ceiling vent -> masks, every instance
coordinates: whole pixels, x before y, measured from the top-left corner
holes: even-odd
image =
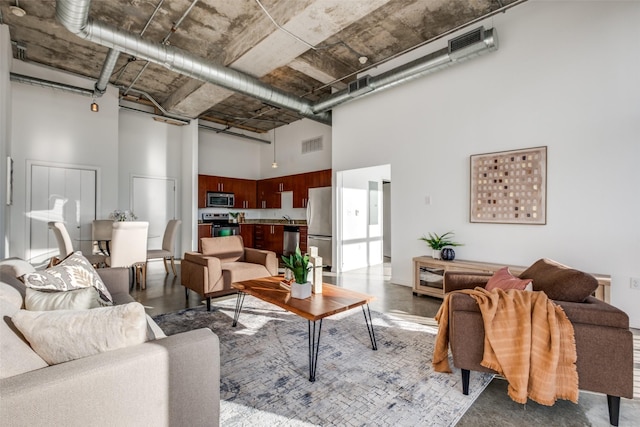
[[[302,154],[306,154],[314,152],[323,151],[323,137],[319,136],[314,138],[302,141],[302,151],[301,149]]]
[[[358,79],[349,83],[348,88],[348,92],[349,96],[355,97],[368,92],[372,91],[374,89],[370,85],[370,80],[371,78],[368,74]]]
[[[484,26],[482,26],[471,31],[449,40],[448,43],[448,52],[452,60],[455,60],[477,50],[477,43],[484,43],[485,33]]]

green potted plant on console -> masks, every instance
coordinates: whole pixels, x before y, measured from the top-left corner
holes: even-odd
[[[448,247],[462,246],[463,244],[452,241],[451,239],[453,236],[453,231],[449,231],[439,236],[438,234],[429,232],[428,237],[424,236],[419,239],[426,242],[428,246],[432,249],[432,259],[438,259],[453,260],[455,256],[455,252],[451,251],[444,259],[441,255],[442,250]]]
[[[283,255],[282,259],[285,265],[293,274],[295,281],[291,285],[291,297],[294,298],[303,299],[308,298],[311,294],[311,284],[307,279],[309,271],[311,270],[311,265],[309,265],[309,255],[307,254],[302,255],[299,247],[296,247],[295,253],[291,254],[287,257]]]

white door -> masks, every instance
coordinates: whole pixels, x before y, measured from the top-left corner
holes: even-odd
[[[65,167],[31,164],[30,202],[29,217],[29,258],[31,262],[36,263],[44,262],[52,256],[58,256],[59,252],[55,237],[46,224],[50,221],[59,221],[64,223],[70,235],[75,250],[91,253],[91,221],[95,219],[96,205],[96,181],[97,171],[80,167]]]
[[[134,176],[132,179],[132,197],[131,206],[134,213],[140,221],[149,221],[148,242],[148,248],[153,249],[159,249],[162,245],[162,239],[167,224],[170,219],[175,219],[176,207],[176,180],[172,178],[163,178]]]

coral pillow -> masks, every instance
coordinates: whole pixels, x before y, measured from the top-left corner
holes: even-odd
[[[531,279],[521,279],[514,276],[510,273],[508,267],[503,267],[494,273],[494,275],[490,278],[485,287],[486,290],[490,290],[498,288],[505,290],[509,289],[528,290],[533,290]]]

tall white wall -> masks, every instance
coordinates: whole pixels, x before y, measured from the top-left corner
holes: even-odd
[[[456,249],[457,258],[527,265],[544,256],[583,270],[612,275],[612,303],[628,312],[633,327],[640,327],[640,292],[629,288],[630,277],[640,277],[640,229],[637,218],[640,202],[637,196],[640,123],[640,52],[635,44],[640,38],[640,2],[552,2],[531,0],[491,19],[501,41],[499,50],[399,87],[340,106],[334,110],[332,163],[335,172],[391,162],[392,178],[392,282],[411,285],[413,256],[427,254],[427,247],[417,239],[424,233],[455,230],[457,240],[466,245]],[[469,155],[530,147],[548,146],[547,224],[543,226],[480,224],[469,222]],[[425,196],[431,196],[431,204],[425,204]]]
[[[261,178],[270,178],[295,174],[318,170],[331,169],[332,129],[328,126],[309,119],[304,119],[276,128],[276,138],[275,151],[278,168],[272,168],[274,153],[273,145],[261,145],[260,169]],[[324,150],[310,153],[302,154],[302,141],[322,136]],[[273,130],[266,138],[273,142]]]
[[[81,165],[99,168],[97,193],[98,201],[98,215],[103,217],[118,206],[118,98],[116,89],[110,88],[98,101],[101,110],[97,113],[90,111],[91,98],[58,90],[11,82],[11,134],[10,149],[14,162],[14,202],[10,209],[10,228],[6,231],[10,242],[10,256],[26,257],[28,244],[27,199],[27,162],[32,161],[66,165]],[[20,61],[14,60],[12,64],[12,72],[68,84],[89,89],[94,88],[92,81]]]
[[[262,146],[267,144],[204,129],[198,129],[198,173],[201,174],[222,176],[235,178],[254,179],[260,179],[260,155]],[[249,136],[266,140],[270,140],[269,135],[245,132]],[[234,130],[234,132],[242,132]]]
[[[10,208],[6,204],[7,178],[6,158],[11,154],[9,145],[11,128],[11,96],[10,75],[11,51],[9,27],[5,25],[0,25],[0,196],[0,259],[5,258],[8,251],[8,242],[5,238],[5,231],[9,225],[8,217]]]

